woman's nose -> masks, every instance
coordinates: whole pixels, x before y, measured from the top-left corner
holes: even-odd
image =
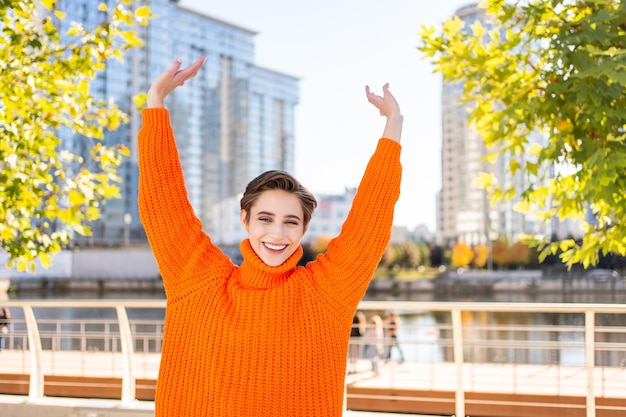
[[[273,223],[270,231],[270,235],[273,237],[282,237],[284,233],[283,225],[281,223],[275,222],[277,223]]]

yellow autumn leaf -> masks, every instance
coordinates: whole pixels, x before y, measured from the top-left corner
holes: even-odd
[[[519,201],[514,207],[514,211],[522,213],[529,213],[531,209],[531,205],[530,202],[526,201]]]
[[[77,206],[83,204],[85,200],[85,196],[82,194],[74,190],[70,190],[68,194],[68,198],[70,205],[75,206]]]
[[[135,15],[139,17],[145,18],[150,16],[151,14],[149,7],[145,6],[141,6],[143,7],[139,7],[135,12]]]
[[[47,253],[40,253],[39,256],[39,260],[41,265],[45,268],[49,268],[50,267],[52,263],[52,259],[50,255]]]
[[[474,182],[483,188],[488,190],[491,189],[496,181],[495,175],[493,173],[489,173],[481,172],[478,176],[478,177],[474,179]]]
[[[567,239],[560,242],[559,243],[559,249],[563,252],[564,252],[574,245],[576,243],[571,239]]]
[[[482,157],[482,160],[484,160],[484,161],[492,164],[495,163],[495,162],[500,154],[500,152],[491,152]]]
[[[118,145],[117,148],[118,152],[124,156],[128,157],[129,155],[130,157],[131,152],[129,148],[123,145]]]
[[[54,5],[56,1],[57,0],[41,0],[42,5],[45,7],[49,10],[51,10]]]
[[[91,230],[88,226],[80,224],[76,224],[72,226],[74,230],[74,231],[83,236],[90,236],[92,235]]]
[[[17,271],[22,272],[26,271],[27,269],[27,263],[24,261],[18,261],[17,264]]]
[[[528,148],[526,151],[529,155],[535,156],[539,156],[543,149],[543,147],[537,143],[532,143]]]

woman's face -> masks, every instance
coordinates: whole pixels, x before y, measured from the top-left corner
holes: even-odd
[[[303,211],[298,197],[282,190],[269,190],[262,193],[251,208],[249,221],[246,225],[246,211],[241,212],[241,222],[248,232],[250,244],[255,252],[264,263],[270,266],[279,266],[291,256],[297,249],[306,230],[303,221]]]

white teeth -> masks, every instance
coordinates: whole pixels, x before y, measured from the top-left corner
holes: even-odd
[[[265,243],[265,246],[270,249],[273,250],[281,250],[285,248],[286,248],[287,245],[275,245],[267,243]]]

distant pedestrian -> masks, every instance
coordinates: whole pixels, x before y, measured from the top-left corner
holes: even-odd
[[[0,311],[0,351],[4,350],[7,336],[9,332],[10,321],[11,319],[10,313],[8,309],[3,307]]]
[[[361,358],[362,348],[361,340],[365,332],[366,318],[362,312],[356,312],[354,316],[350,336],[350,344],[348,353],[349,363],[348,374],[356,373],[358,360]]]
[[[379,315],[373,315],[371,318],[364,336],[363,336],[365,345],[363,353],[364,358],[370,359],[371,363],[371,369],[377,376],[379,373],[379,363],[385,353],[383,322]]]
[[[391,360],[392,348],[396,348],[399,354],[400,362],[404,362],[405,358],[402,350],[399,344],[398,340],[399,318],[397,314],[392,311],[389,315],[386,325],[386,331],[387,343],[385,355],[385,361]]]

